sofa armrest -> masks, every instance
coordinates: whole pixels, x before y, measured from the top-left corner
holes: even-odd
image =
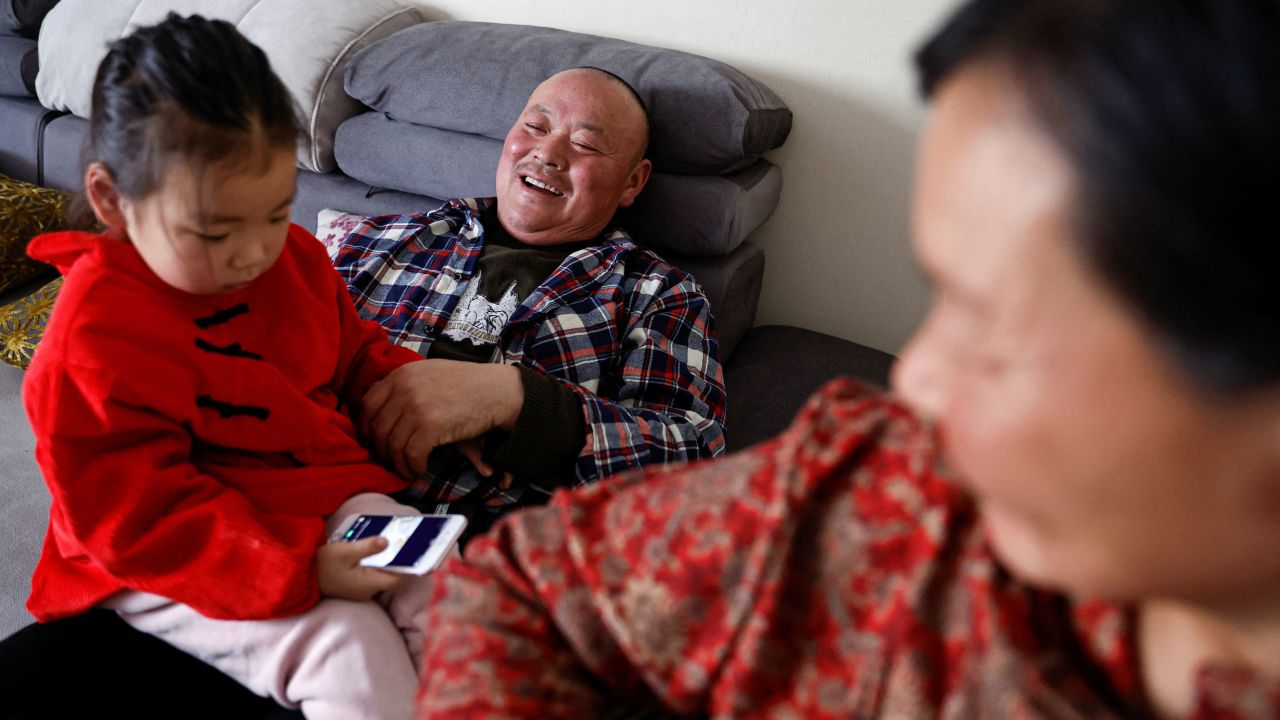
[[[775,325],[756,327],[747,332],[725,369],[728,404],[727,421],[727,450],[732,452],[772,437],[785,429],[808,397],[828,380],[843,375],[855,377],[887,389],[890,368],[895,359],[892,355],[840,338],[796,327]]]

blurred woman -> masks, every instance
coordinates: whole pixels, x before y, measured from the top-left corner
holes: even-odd
[[[436,592],[419,703],[422,716],[590,717],[624,698],[641,697],[669,711],[725,717],[1271,717],[1280,715],[1280,288],[1280,217],[1273,205],[1280,191],[1280,3],[1261,0],[978,0],[963,6],[923,48],[917,61],[932,112],[921,146],[914,217],[916,253],[937,288],[933,309],[895,369],[896,400],[840,380],[815,397],[782,437],[726,460],[666,469],[558,496],[549,507],[515,516],[473,547]]]

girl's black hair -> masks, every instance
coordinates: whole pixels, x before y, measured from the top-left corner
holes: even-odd
[[[1009,71],[1043,130],[1062,148],[1076,170],[1079,188],[1076,210],[1078,244],[1093,268],[1152,325],[1193,379],[1212,390],[1237,391],[1274,386],[1280,379],[1280,162],[1280,3],[1275,0],[974,0],[963,5],[915,55],[924,97],[928,98],[953,72],[974,62],[992,62]]]
[[[161,181],[167,161],[179,157],[188,162],[209,164],[243,153],[250,158],[252,143],[293,147],[300,131],[291,96],[272,70],[264,53],[225,21],[207,19],[198,15],[183,17],[170,13],[162,23],[141,28],[113,43],[97,71],[93,89],[90,125],[83,163],[101,162],[110,172],[118,191],[126,197],[141,198],[153,191]]]

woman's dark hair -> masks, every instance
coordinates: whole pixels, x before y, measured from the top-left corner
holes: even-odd
[[[1280,381],[1280,91],[1280,3],[1275,0],[975,0],[962,6],[916,54],[923,93],[928,98],[953,72],[974,62],[990,62],[1008,71],[1044,131],[1058,144],[1076,169],[1079,189],[1075,210],[1080,248],[1092,267],[1152,325],[1193,379],[1212,390],[1239,391],[1271,386]]]
[[[270,146],[295,146],[299,127],[291,96],[271,69],[265,54],[227,22],[198,16],[182,17],[172,13],[160,24],[141,28],[111,44],[94,80],[89,134],[83,160],[84,167],[95,161],[103,163],[111,174],[120,194],[137,199],[150,193],[161,182],[166,162],[176,156],[195,163],[213,163],[244,152],[248,143],[263,140]]]

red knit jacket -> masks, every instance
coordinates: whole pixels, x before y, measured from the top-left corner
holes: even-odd
[[[43,553],[34,574],[28,608],[41,622],[79,613],[124,588],[157,594],[187,605],[209,617],[235,619],[286,617],[306,610],[319,600],[314,554],[324,537],[324,518],[355,492],[392,492],[405,484],[377,463],[359,442],[347,408],[355,406],[371,383],[420,355],[390,343],[380,325],[359,319],[347,291],[320,243],[299,226],[291,226],[285,249],[274,266],[243,290],[216,296],[191,295],[167,285],[151,272],[131,244],[109,237],[70,232],[45,235],[31,241],[29,255],[57,266],[66,278],[45,333],[24,381],[24,402],[36,439],[36,455],[53,498]]]

